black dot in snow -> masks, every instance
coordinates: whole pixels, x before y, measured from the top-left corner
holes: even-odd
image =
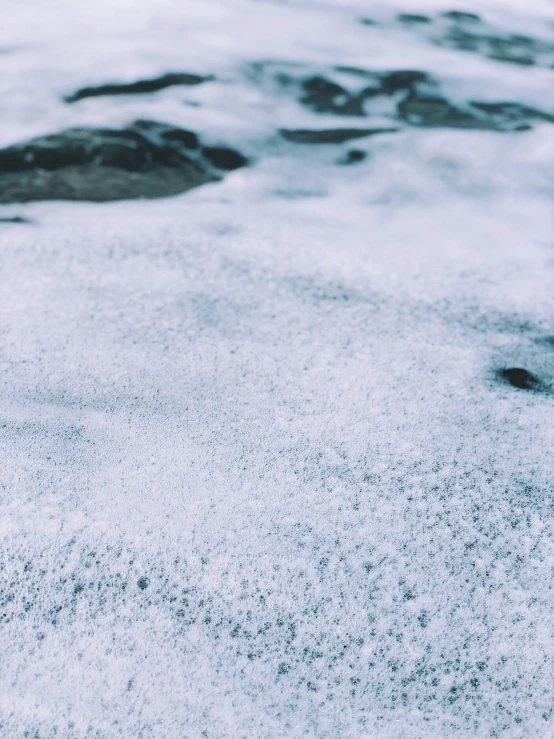
[[[528,371],[522,368],[507,368],[500,371],[500,376],[514,387],[519,389],[528,390],[535,390],[541,388],[541,382],[537,377]]]

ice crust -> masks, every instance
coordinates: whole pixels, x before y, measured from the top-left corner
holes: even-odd
[[[184,195],[157,201],[102,204],[47,203],[0,207],[0,219],[24,215],[31,223],[0,222],[0,737],[39,739],[222,739],[226,738],[415,739],[554,736],[554,570],[553,506],[554,260],[552,229],[554,141],[549,123],[516,133],[413,129],[355,142],[369,157],[351,168],[337,164],[351,146],[299,147],[280,140],[277,129],[372,124],[310,112],[260,72],[259,62],[321,73],[339,64],[369,69],[421,69],[438,76],[453,99],[510,100],[554,112],[552,68],[513,66],[429,43],[428,28],[403,28],[397,13],[436,14],[453,8],[442,3],[290,2],[50,2],[6,0],[0,27],[1,146],[81,124],[117,126],[145,117],[199,131],[214,146],[223,140],[253,159],[253,165]],[[483,1],[463,4],[498,30],[554,40],[554,9],[550,4]],[[81,87],[150,78],[171,70],[216,77],[193,88],[171,88],[149,96],[88,99],[68,106],[62,98]],[[513,388],[498,373],[519,366],[541,379],[541,393]]]

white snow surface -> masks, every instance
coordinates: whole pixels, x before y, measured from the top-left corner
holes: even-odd
[[[355,167],[336,165],[349,146],[301,146],[279,142],[277,128],[373,125],[374,119],[352,120],[312,114],[273,85],[261,66],[323,73],[337,64],[372,69],[422,69],[438,76],[453,99],[511,100],[554,112],[554,69],[511,65],[431,45],[425,28],[403,28],[394,20],[397,12],[435,13],[451,6],[429,0],[400,4],[314,0],[282,2],[189,0],[4,0],[0,30],[0,146],[76,125],[118,126],[140,117],[169,122],[198,131],[206,141],[228,143],[252,158],[252,164],[218,182],[167,200],[102,204],[46,203],[0,207],[0,217],[24,215],[32,224],[0,224],[0,736],[9,739],[251,739],[416,739],[554,736],[554,453],[554,394],[521,391],[497,379],[500,368],[521,367],[554,384],[554,246],[553,242],[554,128],[546,123],[518,133],[412,129],[354,142],[369,158]],[[461,9],[476,12],[497,29],[554,41],[553,2],[468,0]],[[69,106],[61,98],[76,88],[182,70],[217,76],[214,82],[142,96],[91,98]]]

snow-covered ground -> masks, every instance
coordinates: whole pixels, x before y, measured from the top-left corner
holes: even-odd
[[[370,102],[364,118],[317,112],[299,102],[295,79],[342,74],[341,85],[356,85],[355,74],[335,67],[372,71],[422,70],[436,77],[449,101],[509,101],[554,114],[554,5],[550,2],[467,1],[461,10],[478,13],[497,35],[523,34],[540,40],[534,65],[514,64],[443,44],[446,4],[427,0],[400,4],[317,0],[110,0],[4,0],[0,30],[0,147],[73,126],[120,126],[138,118],[169,122],[238,148],[252,163],[217,182],[168,199],[97,204],[52,202],[0,207],[0,219],[23,215],[30,223],[0,223],[0,737],[37,739],[274,739],[416,739],[554,736],[554,238],[554,124],[540,121],[524,132],[412,127],[339,145],[300,145],[282,140],[278,130],[397,125],[385,104]],[[216,76],[211,82],[139,96],[98,97],[67,104],[62,98],[81,87],[153,77],[171,70]],[[528,390],[515,388],[498,373],[513,367],[528,369],[541,383]],[[397,13],[427,14],[433,22],[399,22]],[[352,147],[368,156],[345,166]]]

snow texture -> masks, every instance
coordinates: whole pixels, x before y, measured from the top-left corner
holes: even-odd
[[[427,0],[399,5],[335,0],[158,0],[76,1],[4,0],[0,33],[0,147],[75,126],[122,126],[144,117],[196,131],[212,146],[225,142],[250,158],[251,166],[172,199],[101,204],[52,202],[0,207],[0,736],[10,739],[275,739],[418,739],[554,737],[554,453],[554,251],[553,246],[554,126],[545,119],[520,132],[397,125],[387,99],[372,98],[360,117],[318,112],[299,100],[298,81],[317,74],[354,89],[355,75],[336,66],[369,71],[420,70],[434,76],[451,104],[508,101],[553,115],[554,6],[546,0],[468,0],[460,9],[482,17],[481,37],[526,36],[532,64],[490,58],[491,41],[470,42],[470,50],[449,45],[448,5]],[[140,95],[103,96],[65,102],[77,90],[183,72],[214,79]],[[340,144],[305,145],[284,140],[278,130],[348,128],[398,126],[400,130]],[[398,14],[424,15],[425,21],[399,20]]]

